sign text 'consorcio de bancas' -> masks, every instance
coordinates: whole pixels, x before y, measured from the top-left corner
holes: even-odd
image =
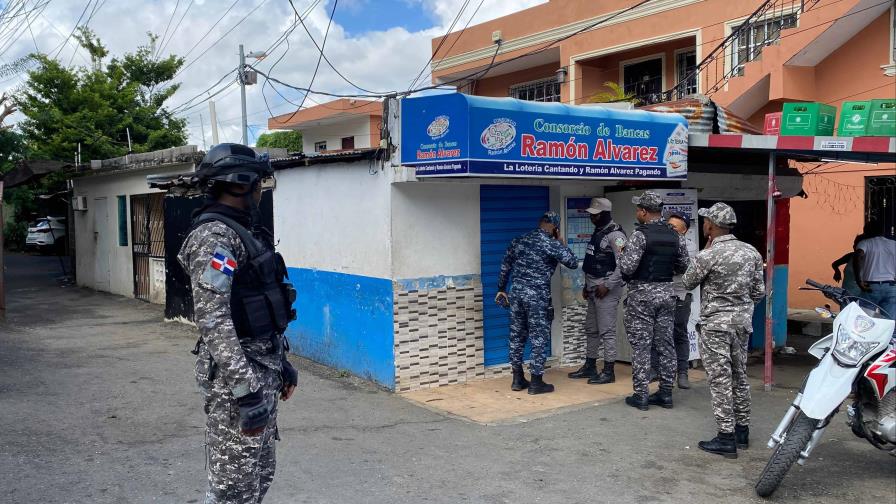
[[[510,99],[478,97],[459,94],[447,94],[401,100],[401,157],[403,165],[416,167],[417,177],[463,176],[622,179],[660,180],[685,178],[687,174],[687,121],[680,115],[638,111],[626,111],[595,107],[570,106],[556,103],[536,103]]]

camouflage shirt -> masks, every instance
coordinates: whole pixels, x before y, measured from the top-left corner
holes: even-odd
[[[647,242],[646,236],[639,230],[635,230],[629,238],[619,259],[619,269],[623,275],[629,276],[635,273],[646,250]],[[679,235],[678,255],[674,268],[674,273],[679,274],[684,273],[688,266],[689,254],[684,236]],[[663,295],[673,295],[673,289],[672,282],[645,282],[637,280],[633,280],[628,283],[630,291],[640,288],[663,289]],[[662,219],[658,218],[644,224],[651,224]]]
[[[231,312],[230,297],[233,274],[234,270],[247,261],[248,254],[238,234],[228,226],[220,222],[213,221],[199,226],[188,235],[178,255],[178,260],[190,277],[194,309],[194,320],[205,346],[201,351],[208,351],[218,367],[218,371],[236,398],[256,390],[260,385],[254,368],[247,357],[252,357],[257,363],[279,370],[280,356],[270,354],[272,345],[267,342],[252,341],[242,346],[235,330]],[[234,269],[227,270],[212,260],[223,256],[224,260],[231,259],[235,264]]]
[[[498,290],[505,292],[512,273],[514,285],[528,289],[549,291],[551,278],[559,262],[568,268],[575,270],[578,266],[578,260],[573,252],[559,241],[551,237],[544,231],[538,228],[516,238],[512,241],[503,258],[498,280]]]
[[[700,252],[691,263],[683,277],[684,287],[689,290],[701,285],[701,326],[706,329],[727,330],[733,326],[751,328],[754,305],[764,296],[764,274],[762,258],[753,246],[740,241],[733,235],[728,234],[714,239],[710,247]]]

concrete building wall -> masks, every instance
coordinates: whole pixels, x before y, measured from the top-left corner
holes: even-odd
[[[303,125],[300,129],[303,136],[303,152],[307,155],[315,154],[315,144],[322,141],[326,142],[326,151],[336,151],[342,149],[342,138],[350,136],[354,138],[354,148],[358,149],[371,147],[374,143],[378,143],[379,135],[377,130],[371,128],[371,117],[368,113],[356,117],[346,118],[337,123],[317,125]],[[375,142],[371,135],[374,131],[377,137]]]
[[[279,249],[287,265],[290,279],[297,291],[296,308],[299,318],[289,325],[287,336],[294,352],[335,368],[343,369],[390,387],[394,387],[393,312],[391,270],[390,187],[385,172],[370,175],[368,161],[349,163],[320,164],[277,172],[277,183],[274,193],[274,226]]]
[[[147,187],[146,176],[152,174],[173,174],[191,170],[193,164],[174,164],[162,168],[158,167],[128,171],[116,171],[73,179],[74,197],[85,196],[87,200],[87,211],[74,211],[74,227],[76,250],[77,281],[79,285],[134,298],[134,287],[130,195],[160,192]],[[118,212],[118,196],[125,196],[127,203],[127,227],[128,243],[124,246],[119,245]],[[104,204],[100,201],[105,201],[105,214],[98,214],[98,210]],[[154,301],[164,300],[164,295]]]

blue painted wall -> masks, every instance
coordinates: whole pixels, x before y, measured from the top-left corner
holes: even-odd
[[[288,268],[289,278],[298,292],[295,306],[298,318],[290,324],[286,334],[294,353],[335,368],[347,370],[354,374],[377,382],[393,389],[395,379],[393,321],[393,292],[391,280],[300,268]]]

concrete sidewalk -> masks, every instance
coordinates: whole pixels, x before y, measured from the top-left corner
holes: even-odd
[[[404,504],[433,503],[675,503],[702,504],[759,502],[751,488],[769,454],[763,443],[785,409],[806,368],[778,369],[780,387],[769,393],[754,389],[754,446],[732,461],[700,452],[695,443],[714,433],[706,384],[675,393],[675,409],[638,412],[618,402],[559,413],[521,423],[487,426],[456,420],[417,406],[393,394],[300,360],[300,388],[292,402],[281,403],[277,477],[265,503]],[[188,326],[161,322],[162,307],[82,289],[56,286],[52,258],[13,256],[8,257],[9,320],[0,326],[0,497],[3,503],[202,503],[204,488],[204,419],[192,372],[195,335]],[[794,468],[774,500],[810,503],[876,503],[896,501],[896,459],[853,437],[838,415],[807,466]]]

